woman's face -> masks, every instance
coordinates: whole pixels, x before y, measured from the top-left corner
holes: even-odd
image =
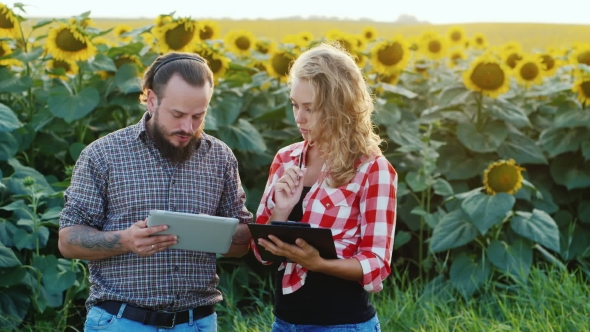
[[[303,138],[308,141],[312,142],[312,128],[317,120],[318,112],[313,107],[313,90],[308,80],[304,79],[296,79],[292,82],[291,87],[290,98],[293,106],[293,110],[295,121]]]

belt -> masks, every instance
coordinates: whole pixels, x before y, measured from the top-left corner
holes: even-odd
[[[171,328],[178,324],[183,324],[189,322],[189,318],[190,310],[193,310],[193,320],[197,320],[213,314],[215,312],[214,305],[203,306],[192,309],[176,312],[160,310],[156,311],[127,305],[124,310],[121,317],[148,325],[155,326],[161,328]],[[121,306],[124,302],[114,301],[104,301],[97,304],[97,306],[103,309],[112,315],[118,315]]]

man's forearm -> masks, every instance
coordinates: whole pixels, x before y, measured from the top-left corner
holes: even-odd
[[[244,255],[248,252],[251,238],[251,235],[247,224],[239,224],[232,238],[232,243],[229,250],[224,256],[229,257],[240,257]]]
[[[71,258],[75,258],[89,260],[94,260],[106,258],[127,252],[122,241],[122,231],[103,232],[88,226],[78,225],[64,228],[59,231],[59,239],[58,246],[60,251],[64,257]]]

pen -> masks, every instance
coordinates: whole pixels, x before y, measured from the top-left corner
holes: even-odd
[[[303,153],[303,150],[300,154],[299,159],[299,164],[298,166],[301,171],[302,167]],[[297,179],[298,181],[300,178],[298,174]]]

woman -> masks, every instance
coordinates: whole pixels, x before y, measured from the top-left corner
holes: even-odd
[[[339,260],[321,258],[317,250],[299,238],[293,246],[269,235],[270,240],[258,239],[260,247],[252,246],[255,254],[263,263],[257,250],[265,250],[288,259],[280,265],[276,278],[273,331],[350,331],[379,331],[379,323],[376,312],[369,299],[369,292],[379,292],[383,287],[383,280],[389,275],[395,225],[397,175],[395,170],[379,150],[380,138],[373,131],[371,116],[374,109],[373,101],[361,72],[350,55],[335,46],[321,44],[302,54],[293,64],[289,78],[294,117],[304,140],[278,150],[271,167],[267,185],[257,212],[257,223],[264,224],[274,221],[296,221],[308,223],[313,227],[331,228]]]

